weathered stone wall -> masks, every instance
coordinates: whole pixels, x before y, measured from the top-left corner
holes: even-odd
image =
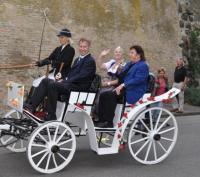
[[[73,33],[74,46],[76,47],[77,42],[80,37],[89,37],[92,41],[92,53],[96,57],[102,49],[107,48],[113,49],[117,46],[121,46],[125,49],[125,53],[124,57],[127,58],[128,48],[133,44],[141,44],[144,48],[151,68],[154,72],[161,66],[165,66],[171,79],[174,68],[174,59],[181,54],[178,45],[180,42],[179,22],[177,10],[177,4],[176,0],[122,0],[68,0],[67,1],[57,0],[0,0],[0,65],[9,64],[13,65],[30,63],[38,59],[40,42],[44,18],[42,10],[48,7],[49,9],[48,16],[53,25],[59,29],[67,26]],[[10,70],[0,69],[0,106],[5,102],[5,84],[7,80],[12,80],[24,83],[29,86],[33,78],[37,76],[38,68],[26,69]],[[46,57],[58,44],[56,36],[57,31],[51,28],[50,24],[46,24],[43,43],[42,47],[41,58]],[[39,72],[45,72],[41,70]],[[78,50],[76,54],[78,55]]]

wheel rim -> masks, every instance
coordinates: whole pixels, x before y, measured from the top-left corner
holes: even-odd
[[[42,125],[35,130],[30,138],[28,145],[27,153],[29,161],[32,167],[37,171],[43,173],[54,173],[64,168],[71,160],[72,159],[75,152],[76,146],[76,142],[74,133],[71,130],[67,125],[61,122],[58,122],[54,121],[52,122],[48,122]]]
[[[26,151],[26,147],[27,141],[26,141],[23,139],[18,139],[17,141],[17,138],[10,135],[5,135],[0,138],[0,140],[3,146],[4,145],[8,144],[10,145],[6,146],[7,149],[13,152],[24,152]],[[8,118],[13,118],[20,119],[24,116],[22,114],[15,110],[12,110],[10,111],[3,117]],[[15,143],[12,143],[13,142]],[[9,144],[10,143],[12,144]]]
[[[176,120],[173,114],[168,111],[168,110],[161,108],[157,107],[153,107],[146,110],[140,114],[139,115],[133,122],[130,129],[129,133],[128,142],[130,152],[133,157],[139,162],[145,164],[154,164],[158,163],[162,161],[169,155],[173,148],[175,144],[177,139],[178,129]]]

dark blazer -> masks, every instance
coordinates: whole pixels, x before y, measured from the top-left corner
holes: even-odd
[[[79,91],[86,91],[89,89],[92,82],[94,78],[96,71],[96,66],[94,58],[90,55],[92,54],[89,54],[83,58],[80,59],[80,62],[78,57],[74,62],[74,63],[69,73],[68,72],[67,80],[63,81],[63,83],[67,85],[68,83],[73,84],[77,86]]]
[[[50,55],[49,57],[41,61],[42,65],[40,66],[48,65],[46,64],[51,64],[53,70],[52,71],[55,69],[55,76],[58,73],[62,62],[64,62],[64,65],[61,71],[62,77],[63,78],[65,78],[67,75],[70,69],[73,60],[74,54],[75,56],[75,51],[73,47],[69,44],[64,48],[61,52],[62,46],[57,47]]]
[[[134,64],[133,64],[130,62],[129,62],[125,65],[124,69],[125,71],[128,67],[129,69],[124,78],[125,89],[126,95],[126,100],[129,104],[133,104],[135,103],[143,96],[147,89],[147,87],[148,81],[147,83],[149,73],[149,69],[145,61],[141,60]],[[130,69],[130,65],[132,65],[131,67]]]

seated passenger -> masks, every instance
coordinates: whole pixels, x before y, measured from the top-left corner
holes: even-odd
[[[147,82],[149,73],[149,69],[146,63],[145,62],[145,57],[143,49],[139,46],[132,46],[129,53],[130,61],[125,66],[120,74],[118,79],[110,82],[106,84],[109,85],[113,85],[120,84],[119,86],[112,90],[107,91],[100,94],[99,105],[99,121],[96,126],[101,127],[113,127],[113,121],[115,109],[117,104],[117,100],[124,96],[125,95],[126,100],[129,104],[133,104],[137,102],[144,94],[146,92],[147,86]]]
[[[70,90],[77,91],[88,90],[95,75],[96,69],[95,61],[89,52],[90,45],[90,41],[82,37],[79,41],[79,48],[80,56],[75,60],[73,65],[71,69],[68,74],[67,78],[64,79],[59,81],[54,81],[47,78],[42,80],[41,84],[36,89],[30,101],[30,104],[26,104],[25,106],[25,110],[24,111],[30,114],[30,112],[33,113],[41,102],[47,95],[47,115],[45,118],[46,121],[51,120],[56,120],[56,108],[58,96],[62,94],[70,95]]]
[[[67,29],[62,29],[57,36],[59,37],[59,39],[61,46],[55,48],[48,58],[36,62],[36,66],[40,67],[51,64],[52,69],[47,73],[49,78],[54,80],[55,78],[53,77],[57,76],[57,79],[64,78],[66,77],[70,69],[73,59],[75,52],[74,48],[70,45],[70,41],[72,36],[70,31]],[[45,78],[45,76],[43,76],[39,78],[34,80],[33,83],[33,87],[38,87],[39,83],[40,85],[41,80]]]
[[[121,72],[123,65],[123,57],[122,59],[123,54],[123,50],[119,45],[114,51],[114,56],[112,60],[111,58],[108,62],[102,63],[102,59],[106,57],[110,51],[110,49],[104,50],[101,52],[96,62],[101,70],[106,71],[106,75],[104,78],[104,75],[102,81],[101,86],[102,86],[101,90],[98,93],[96,98],[95,101],[94,105],[92,109],[92,113],[91,115],[94,120],[98,120],[98,112],[99,94],[102,92],[110,90],[114,88],[114,86],[111,86],[107,85],[108,81],[111,81],[117,79],[117,75]]]

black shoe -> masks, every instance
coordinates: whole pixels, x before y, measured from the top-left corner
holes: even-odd
[[[104,122],[99,122],[95,124],[96,127],[105,128],[113,128],[113,123],[111,122],[106,122],[108,121]]]
[[[57,120],[57,119],[55,114],[46,114],[48,115],[44,117],[44,120],[47,121]]]

